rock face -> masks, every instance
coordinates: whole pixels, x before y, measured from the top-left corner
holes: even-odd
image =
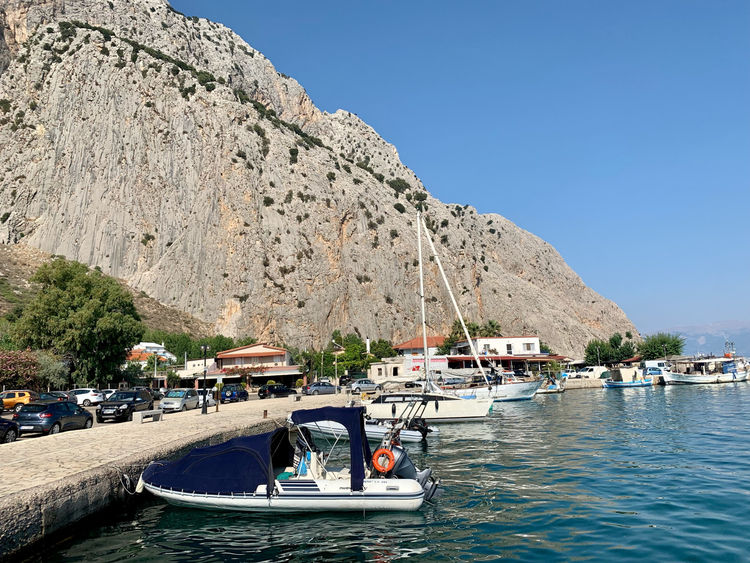
[[[301,347],[318,346],[337,328],[373,338],[408,339],[416,335],[419,315],[415,206],[424,207],[431,232],[464,316],[477,322],[498,319],[505,335],[535,332],[557,352],[579,356],[589,338],[608,338],[614,331],[637,331],[619,308],[587,287],[551,246],[497,214],[479,215],[471,206],[442,203],[429,194],[414,173],[401,163],[396,149],[353,114],[340,110],[333,114],[318,111],[297,81],[278,73],[263,55],[221,24],[177,14],[164,0],[0,0],[0,240],[8,245],[21,243],[96,266],[165,304],[193,314],[227,335],[245,335]],[[455,317],[434,262],[425,263],[429,331],[443,333]]]

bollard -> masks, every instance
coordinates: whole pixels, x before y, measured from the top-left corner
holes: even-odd
[[[263,413],[263,418],[266,419],[268,414],[267,410],[264,410]]]

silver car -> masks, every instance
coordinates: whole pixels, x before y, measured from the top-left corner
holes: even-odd
[[[184,411],[197,408],[199,403],[199,397],[196,389],[179,388],[169,390],[162,400],[160,400],[158,407],[165,412]]]
[[[365,392],[373,392],[381,390],[381,386],[375,383],[369,379],[357,379],[350,383],[351,390],[356,393]]]

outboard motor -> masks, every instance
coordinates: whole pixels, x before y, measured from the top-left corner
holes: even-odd
[[[425,492],[425,501],[429,501],[434,495],[437,489],[439,481],[432,478],[432,470],[428,468],[418,471],[403,447],[394,445],[391,450],[394,456],[394,468],[386,475],[406,479],[411,479],[415,480],[421,485]]]

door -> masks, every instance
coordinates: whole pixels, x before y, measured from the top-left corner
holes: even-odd
[[[3,394],[3,409],[12,409],[15,405],[15,400],[16,394],[13,392],[7,392]]]

